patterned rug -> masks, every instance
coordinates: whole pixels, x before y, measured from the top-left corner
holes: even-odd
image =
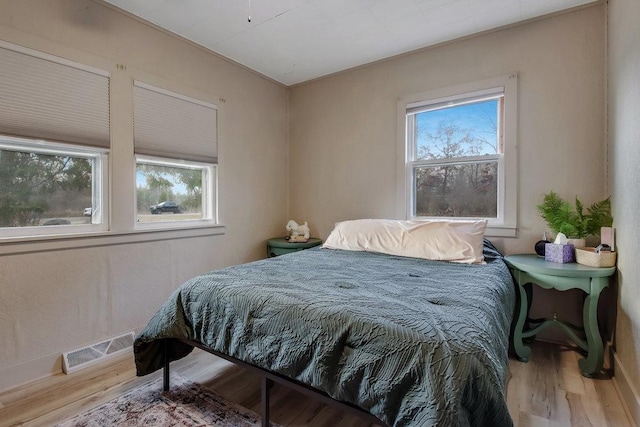
[[[261,418],[258,414],[226,400],[206,388],[177,375],[171,374],[171,391],[162,392],[162,380],[160,379],[147,383],[122,396],[86,412],[75,416],[56,425],[58,427],[150,426],[154,427],[183,426],[246,427],[261,427]],[[272,422],[272,426],[281,427]]]

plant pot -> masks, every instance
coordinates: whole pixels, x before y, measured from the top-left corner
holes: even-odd
[[[576,248],[582,248],[586,247],[586,242],[584,238],[580,238],[582,239],[567,239],[567,244],[571,244]]]

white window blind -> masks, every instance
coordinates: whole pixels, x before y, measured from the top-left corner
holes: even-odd
[[[0,133],[4,134],[108,148],[110,144],[109,133],[109,76],[107,72],[71,62],[67,60],[6,43],[0,41]]]
[[[493,88],[462,95],[451,96],[446,98],[427,101],[418,102],[407,105],[407,115],[412,114],[416,114],[451,107],[457,105],[480,102],[498,98],[504,96],[504,90],[503,86],[498,88]]]
[[[217,107],[212,104],[175,93],[140,82],[134,81],[134,130],[135,152],[138,154],[211,163],[217,163]]]

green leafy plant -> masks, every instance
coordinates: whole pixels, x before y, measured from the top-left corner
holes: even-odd
[[[574,206],[552,191],[544,196],[543,203],[537,206],[538,210],[549,226],[556,233],[562,232],[569,238],[582,238],[599,235],[601,227],[610,227],[612,224],[610,197],[599,202],[593,204],[587,208],[585,213],[583,203],[576,197]]]

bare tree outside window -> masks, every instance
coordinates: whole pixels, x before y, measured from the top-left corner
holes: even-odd
[[[415,190],[415,216],[452,217],[480,217],[489,218],[497,216],[498,185],[498,161],[495,155],[499,153],[499,117],[500,99],[491,99],[478,102],[456,105],[425,111],[415,114],[414,122],[415,130],[415,165],[413,169]]]

